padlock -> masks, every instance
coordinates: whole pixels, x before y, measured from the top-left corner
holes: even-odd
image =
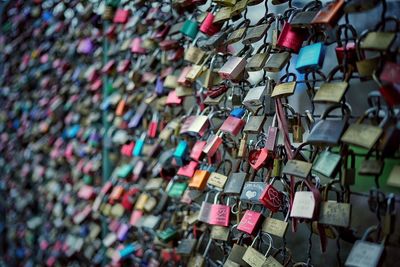
[[[304,73],[308,71],[313,71],[321,69],[324,61],[325,55],[325,47],[324,42],[325,44],[326,37],[324,33],[315,33],[309,37],[308,41],[308,45],[301,48],[296,62],[296,70],[300,73]],[[324,36],[323,40],[317,42],[318,34],[322,34]],[[310,41],[314,41],[313,45]]]
[[[376,126],[368,124],[362,123],[368,116],[377,112],[377,107],[374,107],[367,110],[362,117],[359,118],[356,123],[350,125],[346,130],[342,136],[340,140],[344,143],[362,147],[367,149],[371,149],[376,143],[381,136],[383,132],[382,126],[386,123],[389,118],[387,113],[385,117],[381,122],[380,126]]]
[[[205,141],[198,140],[193,146],[190,152],[190,153],[189,157],[194,160],[197,161],[199,161],[201,157],[202,153],[202,151],[207,142]]]
[[[309,2],[303,7],[301,11],[295,12],[293,12],[293,16],[290,20],[290,23],[292,27],[297,28],[309,28],[311,27],[311,23],[321,8],[323,3],[319,2]]]
[[[291,25],[290,23],[285,21],[283,27],[282,31],[279,36],[276,44],[279,48],[288,50],[294,53],[298,53],[300,49],[302,46],[302,44],[307,37],[303,29],[294,29]]]
[[[245,124],[244,120],[242,118],[238,118],[230,115],[223,123],[220,128],[219,131],[226,133],[229,133],[235,136],[241,131]]]
[[[358,173],[359,175],[368,176],[376,176],[376,177],[381,175],[384,167],[384,161],[380,159],[371,159],[367,156],[361,163],[361,165]]]
[[[123,8],[118,8],[115,13],[113,21],[115,23],[122,24],[126,24],[128,20],[130,14],[130,10],[122,9]]]
[[[316,159],[315,160],[313,164],[312,170],[330,178],[335,178],[339,170],[340,163],[341,159],[341,157],[339,154],[333,153],[328,149],[320,153]]]
[[[282,169],[283,174],[290,175],[305,179],[309,176],[312,168],[312,163],[300,160],[288,160],[287,164],[284,166],[283,171]]]
[[[210,157],[214,156],[221,144],[222,144],[223,140],[222,141],[223,132],[218,132],[214,135],[210,135],[208,139],[207,138],[207,142],[202,151],[203,151],[203,153]]]
[[[261,213],[251,210],[246,210],[240,222],[237,227],[238,230],[246,233],[250,235],[254,235],[257,232],[263,216]]]
[[[245,70],[245,68],[247,63],[247,59],[250,55],[253,49],[251,46],[245,46],[236,56],[232,56],[227,60],[229,61],[225,62],[218,72],[222,79],[236,80]]]
[[[246,66],[246,70],[249,71],[259,71],[263,69],[269,57],[272,46],[270,43],[263,43],[257,50],[255,54],[251,56]]]
[[[201,204],[197,220],[201,222],[208,223],[209,223],[210,218],[211,210],[212,203],[208,202],[209,196],[211,192],[212,191],[207,191],[206,195],[204,199]]]
[[[367,229],[364,234],[361,240],[357,240],[353,246],[345,262],[345,266],[358,267],[375,267],[379,265],[380,259],[382,255],[384,250],[384,246],[386,237],[385,236],[380,244],[367,241],[367,239],[374,231],[378,231],[376,226],[372,226]]]
[[[244,184],[247,179],[248,175],[246,172],[243,172],[239,171],[240,166],[240,162],[237,169],[233,168],[232,167],[232,172],[229,176],[224,188],[224,194],[231,195],[239,195],[241,192]]]
[[[271,53],[265,65],[264,69],[268,72],[278,72],[282,70],[287,64],[289,62],[290,58],[291,57],[289,52],[274,52],[276,53]]]
[[[364,81],[366,80],[370,80],[371,79],[373,74],[377,68],[378,66],[379,61],[379,57],[365,58],[365,52],[361,50],[360,46],[362,42],[367,36],[370,32],[371,31],[364,31],[359,37],[356,43],[357,62],[356,63],[357,70],[360,76],[360,79]]]
[[[344,66],[338,65],[329,72],[326,82],[322,84],[314,96],[313,101],[317,103],[321,102],[322,103],[337,103],[341,102],[348,88],[349,84],[349,80],[351,77],[354,70],[352,66],[348,66],[346,71],[344,70]],[[343,71],[343,80],[338,82],[332,82],[333,76],[339,71]]]
[[[193,19],[194,14],[186,20],[183,24],[181,30],[180,28],[180,33],[181,33],[185,36],[191,39],[195,39],[197,34],[199,30],[199,26],[197,21]]]
[[[271,97],[285,97],[293,94],[295,90],[296,86],[296,80],[297,78],[295,74],[291,73],[287,73],[280,78],[280,83],[279,83],[275,86],[271,95]],[[292,77],[292,81],[288,81],[290,77]]]
[[[210,174],[209,170],[199,169],[200,170],[196,170],[189,184],[187,185],[191,188],[194,188],[198,190],[204,190],[206,186]]]
[[[246,135],[247,133],[252,134],[256,134],[262,131],[266,118],[266,116],[264,115],[253,115],[251,116],[249,112],[248,118],[247,120],[244,128],[243,131]]]
[[[279,191],[273,186],[274,182],[278,179],[274,178],[273,178],[270,183],[266,185],[259,197],[259,201],[267,208],[273,213],[277,213],[283,204],[283,196],[282,192]]]
[[[145,54],[146,52],[146,51],[142,46],[142,39],[139,37],[134,37],[131,44],[131,52],[135,54]]]
[[[350,226],[351,212],[351,205],[350,203],[328,200],[328,193],[332,186],[333,182],[330,182],[325,188],[323,194],[323,199],[320,205],[319,219],[319,223],[325,225],[329,225],[346,228]],[[349,201],[349,197],[347,195],[347,201]]]
[[[351,65],[355,71],[356,67],[355,63],[357,60],[356,47],[355,42],[357,38],[357,33],[353,26],[349,24],[342,24],[337,28],[336,32],[336,36],[337,46],[335,49],[337,60],[339,65],[345,65],[343,66]],[[350,32],[351,36],[346,36],[346,32]],[[344,34],[346,38],[341,38],[342,34]]]
[[[267,260],[267,256],[270,251],[272,247],[272,238],[268,236],[269,238],[269,245],[267,250],[265,254],[260,253],[259,251],[254,248],[253,247],[255,243],[255,241],[259,238],[258,234],[254,239],[252,243],[246,250],[242,258],[244,261],[252,267],[260,267],[265,266]]]
[[[228,205],[220,204],[216,203],[218,202],[218,198],[220,195],[220,193],[217,193],[214,199],[214,203],[211,205],[210,210],[210,214],[209,218],[208,223],[212,225],[222,226],[226,227],[229,226],[230,210],[230,206]]]
[[[210,174],[210,176],[207,182],[208,186],[210,186],[218,190],[223,190],[226,182],[231,172],[232,168],[232,162],[228,160],[225,160],[220,162],[216,170]],[[219,172],[219,169],[222,167],[226,167],[224,166],[228,163],[230,169],[226,176],[225,174]]]
[[[227,7],[223,7],[218,10],[217,11],[214,18],[213,22],[216,23],[223,23],[231,19],[232,15],[232,7],[228,6]]]
[[[255,106],[259,106],[263,104],[264,100],[264,96],[266,95],[268,91],[270,91],[273,84],[269,78],[267,78],[267,80],[264,85],[261,85],[260,82],[255,85],[255,87],[251,88],[247,93],[245,97],[241,103],[247,107]]]
[[[207,14],[205,18],[200,26],[199,30],[208,36],[212,36],[221,30],[222,26],[222,23],[213,23],[215,15],[212,13],[215,12],[215,8],[214,8],[209,12],[207,12]]]
[[[213,240],[214,239],[209,238],[209,240],[207,244],[203,253],[204,254],[200,254],[196,253],[197,254],[191,257],[190,258],[188,262],[188,266],[199,267],[204,267],[206,264],[206,257],[208,254],[209,249],[211,248],[211,244]],[[200,239],[202,240],[198,242],[198,246],[196,250],[197,251],[198,251],[203,239]]]
[[[321,119],[314,125],[307,139],[308,143],[316,145],[326,145],[333,146],[338,145],[343,134],[347,126],[350,115],[350,108],[346,105],[338,104],[334,104],[327,108],[323,114],[321,115]],[[328,120],[327,118],[329,114],[334,110],[340,108],[345,112],[342,120]]]
[[[153,112],[152,118],[149,124],[148,131],[148,136],[151,138],[155,138],[157,135],[159,116],[157,112],[155,112],[154,114]]]
[[[173,198],[179,198],[182,196],[188,185],[186,182],[173,182],[169,189],[170,190],[165,190],[168,191],[168,196],[172,197]]]
[[[223,267],[237,267],[239,266],[250,267],[242,258],[244,254],[246,251],[246,247],[245,247],[240,244],[238,244],[234,243],[230,252],[227,259],[224,264]]]
[[[317,218],[319,210],[319,191],[309,184],[308,180],[304,180],[304,184],[312,191],[296,191],[294,196],[293,205],[290,212],[290,217],[299,218],[309,219],[313,219]],[[298,182],[297,186],[300,185],[301,182]]]
[[[295,116],[296,117],[295,122],[296,120],[295,124],[292,125],[293,131],[293,136],[292,134],[293,139],[293,143],[303,143],[303,132],[305,131],[303,126],[302,125],[301,121],[301,117],[299,113],[296,113]]]
[[[137,157],[141,156],[145,142],[146,137],[146,133],[144,132],[137,141],[136,140],[135,146],[132,153],[134,153],[131,155]]]
[[[244,132],[241,139],[240,139],[238,151],[237,157],[240,158],[244,158],[247,154],[247,143],[248,135],[246,131],[244,131]]]
[[[400,92],[400,87],[398,81],[397,77],[399,68],[398,64],[396,64],[389,62],[385,62],[383,68],[380,73],[380,79],[378,79],[376,70],[372,75],[374,80],[379,87],[379,91],[382,96],[388,105],[388,106],[392,107],[400,104],[399,98]]]
[[[245,181],[240,197],[240,201],[243,203],[259,204],[261,203],[259,199],[262,193],[265,186],[265,182],[253,182],[247,181],[246,183]]]
[[[264,221],[262,225],[261,231],[276,236],[280,238],[284,238],[285,235],[288,227],[289,214],[291,213],[287,212],[285,217],[283,221],[272,217],[273,213],[271,212],[269,217],[267,217]]]
[[[365,37],[360,43],[360,49],[368,50],[383,51],[387,51],[391,46],[394,41],[396,36],[396,32],[400,31],[398,23],[397,18],[393,17],[386,17],[377,24],[374,31],[368,32]],[[394,22],[395,28],[393,32],[386,32],[384,27],[390,23],[388,22]]]
[[[228,37],[227,36],[226,43],[227,45],[235,43],[243,39],[248,29],[249,23],[250,25],[250,20],[246,19],[245,19],[237,25],[235,27]]]
[[[274,21],[274,17],[271,13],[261,18],[256,24],[256,25],[249,27],[246,33],[246,35],[241,42],[245,45],[249,45],[258,41],[265,36],[273,21]]]
[[[206,55],[206,52],[200,48],[196,46],[196,44],[199,39],[200,38],[197,38],[193,40],[193,41],[185,51],[184,56],[184,60],[194,64],[201,64],[201,63],[204,59]]]
[[[185,164],[187,160],[187,156],[189,148],[187,141],[181,140],[175,150],[173,156],[177,165],[181,167]]]
[[[277,115],[275,112],[271,126],[269,126],[268,131],[267,138],[265,146],[266,149],[270,151],[275,151],[275,148],[278,136],[278,126]]]
[[[343,14],[343,9],[345,4],[345,0],[339,0],[332,2],[328,3],[318,11],[318,12],[312,20],[311,23],[313,25],[318,25],[334,27],[336,25]]]

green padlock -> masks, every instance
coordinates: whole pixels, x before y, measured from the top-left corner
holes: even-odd
[[[199,25],[197,21],[190,18],[189,19],[185,21],[180,31],[183,35],[191,39],[195,39],[196,36],[199,30]]]
[[[172,240],[176,238],[178,233],[175,228],[169,227],[168,228],[158,233],[158,237],[162,242],[167,243]]]
[[[169,190],[168,189],[168,194],[169,196],[174,198],[178,198],[182,196],[187,187],[187,183],[174,182],[171,186]]]

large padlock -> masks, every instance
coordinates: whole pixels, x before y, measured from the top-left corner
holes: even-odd
[[[228,61],[224,63],[224,64],[220,69],[218,72],[220,76],[224,79],[234,80],[238,78],[245,70],[246,65],[247,63],[247,59],[250,55],[253,49],[252,46],[246,46],[235,56],[233,56],[229,57]]]
[[[316,43],[317,39],[313,39],[318,37],[318,33],[310,36],[308,40],[308,45],[301,48],[296,62],[296,70],[301,73],[304,73],[308,71],[313,71],[321,69],[322,67],[325,56],[325,44],[324,44],[326,37],[323,32],[324,39]],[[310,41],[314,41],[313,45]]]
[[[380,259],[383,253],[384,249],[385,237],[380,244],[367,241],[367,239],[374,231],[378,231],[376,226],[371,226],[373,227],[368,228],[364,234],[361,240],[357,240],[353,246],[348,257],[347,258],[345,264],[346,267],[377,267],[380,261]]]
[[[267,208],[273,213],[277,213],[283,204],[283,193],[276,189],[273,185],[274,183],[277,179],[273,178],[270,183],[266,185],[259,197],[259,201]]]

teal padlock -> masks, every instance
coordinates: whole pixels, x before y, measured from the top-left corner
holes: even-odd
[[[124,247],[124,248],[119,251],[120,258],[123,259],[135,252],[137,249],[137,247],[133,244],[128,244],[128,245]]]
[[[183,166],[185,165],[188,152],[189,148],[187,142],[183,140],[181,141],[180,141],[174,152],[173,156],[175,160],[177,165],[182,167]]]
[[[157,234],[158,237],[162,242],[167,243],[172,240],[174,240],[177,236],[178,238],[178,234],[177,230],[171,227],[168,227],[168,228],[162,231]]]
[[[189,19],[185,21],[180,31],[183,35],[191,39],[195,39],[196,36],[199,30],[199,25],[197,21],[190,19]]]
[[[122,178],[127,178],[129,174],[132,174],[133,168],[133,166],[129,164],[126,164],[122,166],[118,169],[117,173],[117,177]]]
[[[171,186],[168,191],[168,196],[174,198],[179,198],[182,196],[188,185],[186,182],[174,182]]]
[[[323,63],[325,55],[325,47],[323,42],[320,42],[312,44],[302,47],[299,53],[296,64],[296,70],[300,73],[304,73],[308,71],[314,71],[322,68]]]
[[[112,8],[117,8],[120,3],[120,0],[106,0],[106,5],[109,6],[114,7]]]
[[[132,154],[133,156],[137,156],[137,157],[141,156],[143,148],[144,147],[146,134],[144,133],[143,133],[140,138],[140,139],[137,140]]]

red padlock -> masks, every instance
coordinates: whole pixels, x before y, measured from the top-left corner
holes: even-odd
[[[142,46],[142,39],[140,37],[136,37],[132,40],[131,47],[131,52],[137,54],[145,54],[146,52],[146,51]]]
[[[123,24],[127,23],[130,14],[130,10],[121,9],[117,9],[116,13],[115,14],[113,22],[116,23]]]
[[[265,148],[257,149],[253,150],[249,152],[249,162],[253,169],[254,169],[257,171],[263,167],[267,162],[271,155],[271,153],[268,149],[264,147]]]
[[[262,218],[262,214],[258,212],[250,210],[246,210],[246,211],[239,224],[237,227],[237,229],[250,235],[254,235],[257,231]]]
[[[300,28],[296,28],[296,29],[291,26],[290,23],[285,21],[284,24],[282,31],[279,36],[277,42],[277,46],[287,50],[289,50],[294,53],[298,53],[304,41],[307,37],[307,36],[304,30]]]
[[[245,124],[245,121],[240,118],[232,117],[234,116],[229,116],[223,123],[220,128],[219,130],[223,132],[230,133],[235,136],[241,131]]]
[[[339,26],[336,32],[337,47],[335,49],[337,60],[339,65],[343,65],[345,57],[346,59],[347,64],[348,64],[354,67],[354,70],[356,70],[356,61],[358,60],[355,41],[357,37],[357,33],[353,26],[349,24],[344,24]],[[350,31],[351,35],[346,38],[348,39],[344,39],[340,36],[346,31]]]
[[[183,98],[178,97],[176,94],[175,90],[171,91],[170,91],[167,98],[166,103],[168,105],[181,105],[183,101]]]
[[[189,164],[186,165],[179,168],[177,174],[179,176],[187,177],[188,178],[192,178],[194,174],[197,169],[198,165],[198,162],[194,161],[190,161]]]
[[[155,138],[157,134],[158,122],[159,120],[158,115],[157,113],[153,113],[152,119],[150,123],[149,122],[148,132],[148,136],[151,138]]]
[[[217,134],[213,135],[212,135],[208,138],[207,142],[202,151],[209,157],[212,157],[217,151],[219,147],[222,143],[223,142],[222,137],[223,132],[217,132]]]
[[[197,161],[199,161],[200,160],[202,155],[202,151],[207,142],[206,141],[202,141],[198,140],[193,146],[190,153],[189,157],[194,160]]]
[[[215,16],[212,12],[208,12],[207,15],[200,26],[199,30],[203,33],[209,36],[212,36],[221,30],[223,23],[213,23]]]
[[[132,156],[132,152],[135,146],[135,142],[131,141],[133,142],[127,143],[129,144],[124,144],[121,148],[121,154],[125,156],[130,157]]]
[[[267,208],[272,212],[274,213],[278,212],[283,203],[283,193],[277,190],[273,185],[276,179],[274,177],[271,182],[267,185],[261,194],[259,198],[259,201]]]
[[[214,225],[223,226],[225,227],[229,226],[230,208],[228,205],[221,204],[217,204],[219,195],[221,194],[219,193],[221,192],[217,193],[214,200],[214,204],[211,205],[210,215],[209,220],[209,224]]]

